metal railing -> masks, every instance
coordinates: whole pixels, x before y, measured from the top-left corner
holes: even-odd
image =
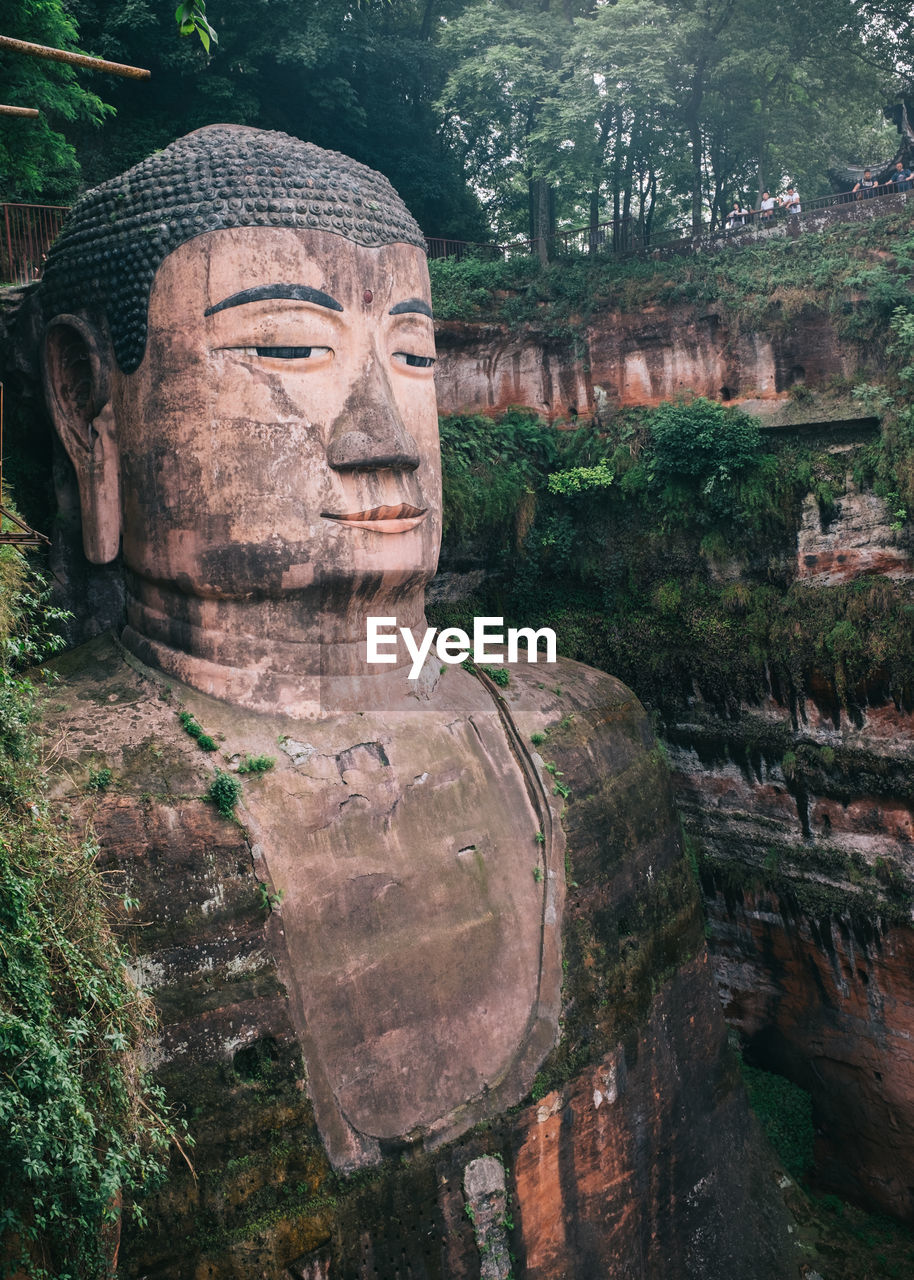
[[[597,225],[558,231],[546,238],[550,257],[596,254],[624,257],[649,255],[653,253],[686,254],[702,247],[724,243],[735,234],[754,230],[761,234],[795,217],[799,226],[809,215],[839,206],[858,205],[899,193],[914,191],[913,181],[905,183],[886,183],[866,191],[845,191],[801,202],[801,213],[791,214],[779,204],[767,217],[759,210],[750,210],[742,216],[737,224],[723,227],[713,232],[706,230],[698,238],[685,230],[664,237],[652,235],[638,219],[630,218],[598,223]],[[429,257],[433,259],[451,257],[460,260],[467,258],[490,260],[538,253],[539,241],[520,240],[498,244],[480,244],[440,238],[428,238]]]
[[[801,223],[807,216],[826,209],[877,200],[893,194],[914,190],[914,182],[886,183],[866,191],[836,193],[802,203],[802,213],[793,216],[778,206],[769,217],[763,217],[760,210],[751,210],[735,225],[695,238],[685,230],[665,237],[653,236],[638,218],[619,218],[584,227],[560,230],[546,238],[550,256],[573,256],[597,253],[620,257],[643,256],[653,253],[687,254],[702,246],[718,244],[736,234],[743,238],[748,229],[763,232],[792,216]],[[48,249],[59,234],[68,206],[3,204],[0,228],[0,283],[24,284],[39,278]],[[521,240],[499,244],[484,244],[439,237],[427,237],[428,258],[495,260],[538,253],[538,241]]]
[[[557,231],[546,238],[551,256],[591,252],[626,252],[636,247],[646,239],[639,231],[639,221],[632,217],[601,222],[594,227],[586,227]],[[429,259],[454,258],[459,261],[469,257],[485,260],[491,260],[538,253],[539,242],[534,240],[521,240],[497,244],[483,244],[436,237],[426,237]]]
[[[68,206],[58,206],[15,204],[3,204],[0,228],[0,280],[4,283],[24,284],[39,278],[48,249],[60,231],[63,220],[68,211]]]

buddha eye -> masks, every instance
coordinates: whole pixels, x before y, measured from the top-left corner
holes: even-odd
[[[259,346],[255,349],[258,356],[287,360],[299,360],[319,357],[328,353],[331,348],[312,346],[286,346],[264,347]]]
[[[421,356],[405,352],[394,352],[393,359],[404,362],[408,367],[417,368],[429,368],[434,365],[435,361],[434,357]]]

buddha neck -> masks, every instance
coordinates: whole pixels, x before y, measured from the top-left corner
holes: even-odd
[[[351,592],[345,604],[313,590],[275,598],[245,600],[189,596],[169,587],[128,576],[127,625],[121,638],[126,647],[143,661],[199,691],[254,711],[300,718],[321,718],[363,710],[405,707],[422,694],[429,680],[425,671],[418,680],[408,680],[412,661],[402,640],[384,651],[396,656],[395,662],[382,664],[367,662],[368,617],[395,618],[397,627],[408,627],[418,639],[425,632],[424,577],[380,590]]]

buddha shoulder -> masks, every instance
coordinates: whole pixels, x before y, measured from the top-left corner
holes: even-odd
[[[532,755],[552,795],[563,804],[560,813],[577,882],[600,883],[610,874],[632,884],[677,862],[681,855],[680,833],[666,756],[653,734],[647,713],[631,690],[614,677],[566,658],[554,664],[512,666],[509,683],[501,692],[523,750]]]

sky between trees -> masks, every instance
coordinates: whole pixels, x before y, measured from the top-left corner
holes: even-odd
[[[720,225],[734,200],[753,206],[763,186],[778,191],[791,179],[807,199],[833,189],[832,173],[847,163],[878,163],[891,158],[900,141],[881,113],[906,90],[914,59],[914,15],[902,0],[468,0],[209,0],[208,17],[219,38],[207,51],[197,37],[180,38],[169,0],[1,0],[3,33],[151,68],[152,80],[134,83],[9,54],[0,55],[3,101],[40,108],[41,121],[8,118],[0,122],[0,198],[62,204],[192,129],[223,120],[282,130],[350,155],[385,172],[404,197],[426,234],[475,241],[537,235],[555,228],[631,217],[656,236],[678,227]]]

